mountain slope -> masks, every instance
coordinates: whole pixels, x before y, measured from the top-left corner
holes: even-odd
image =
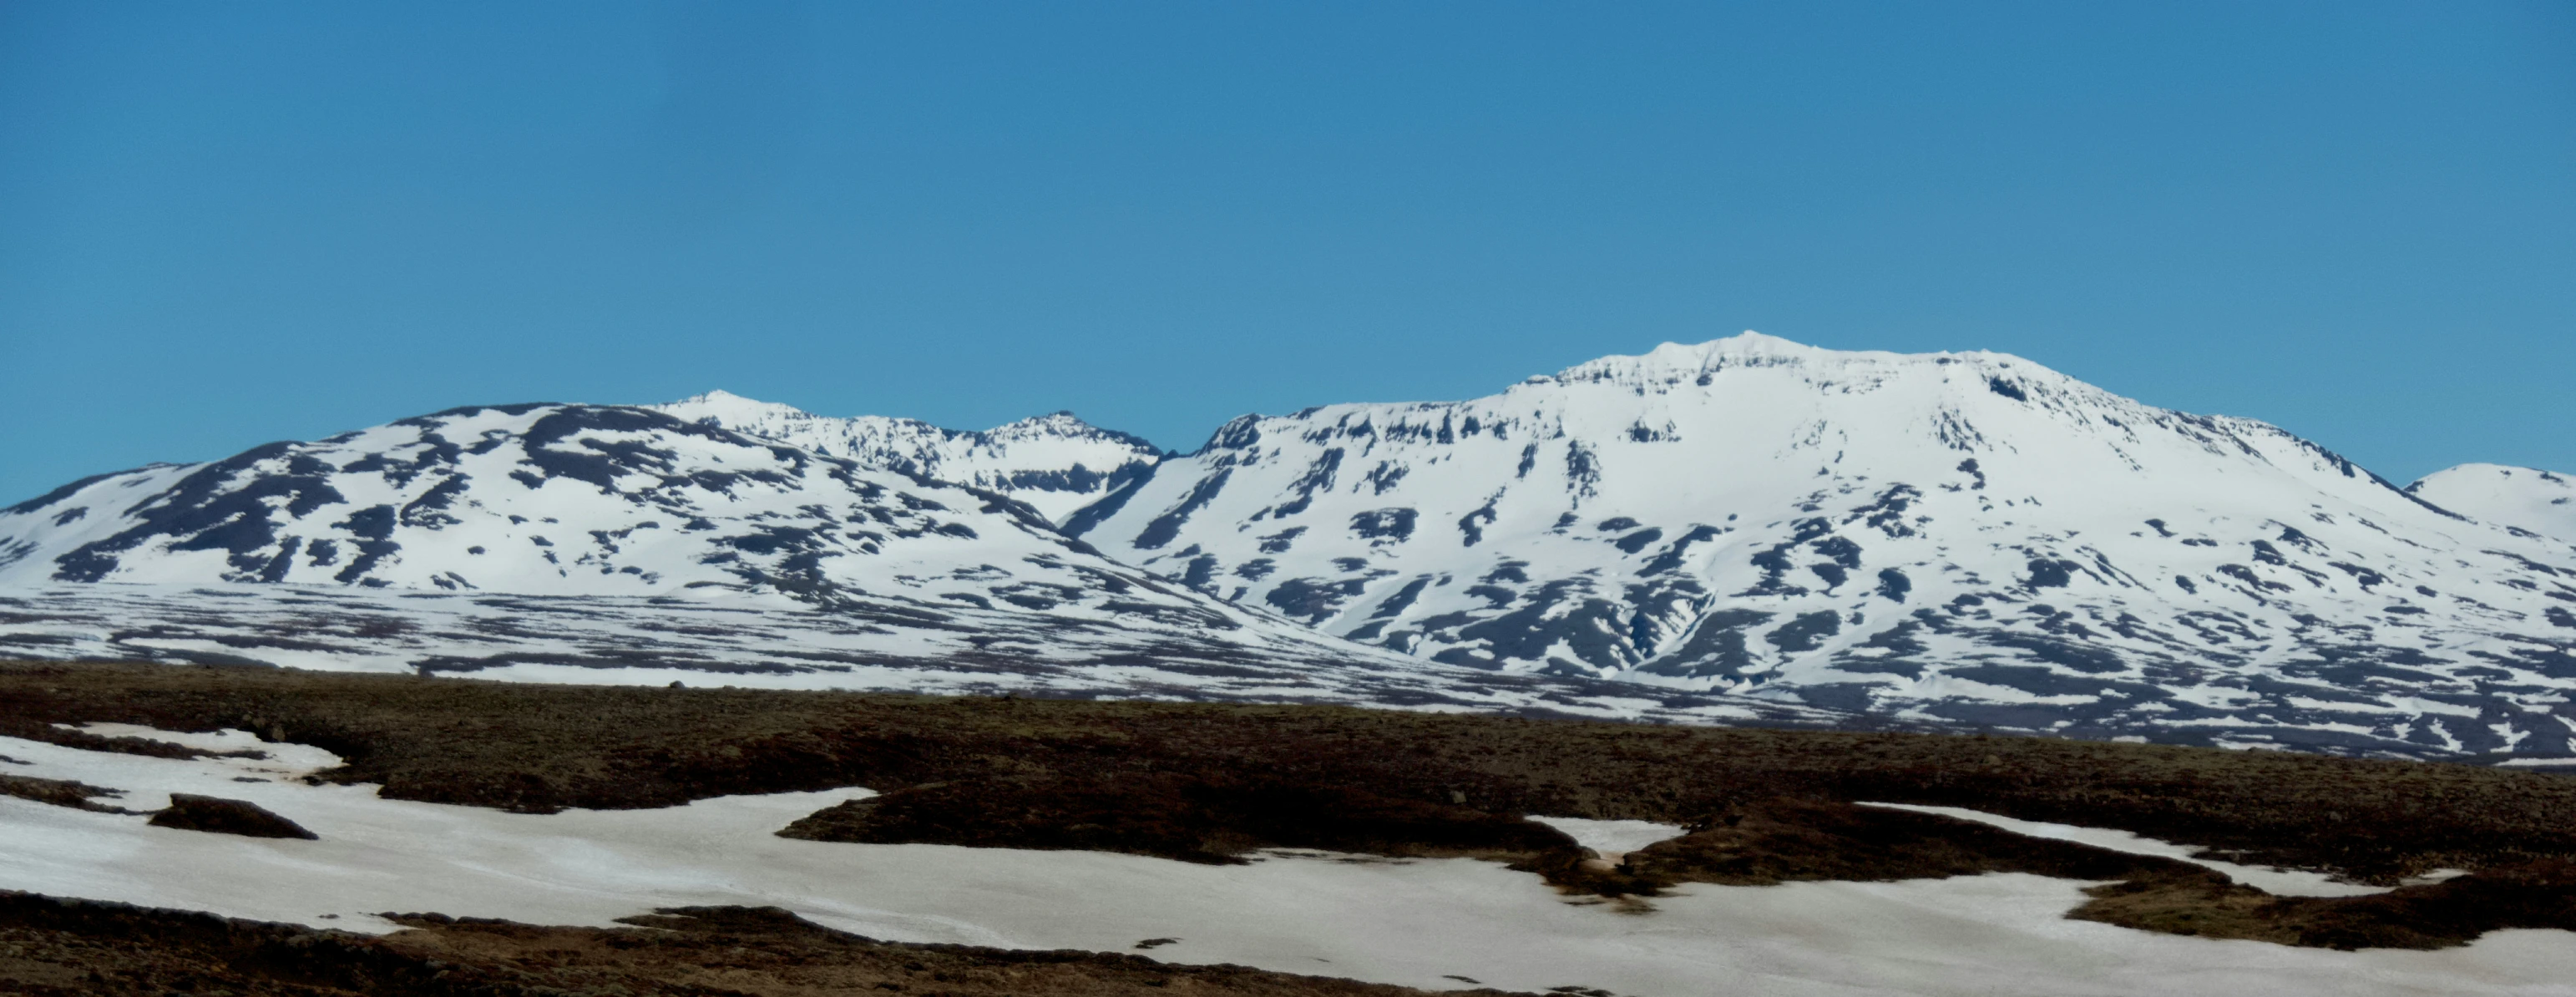
[[[2576,716],[2563,691],[2576,683],[2576,551],[2461,517],[2398,489],[2323,448],[2259,421],[2183,414],[2121,398],[2016,357],[1985,353],[1906,355],[1822,350],[1753,334],[1588,363],[1467,402],[1337,405],[1229,423],[1204,446],[1063,521],[1106,552],[1233,601],[1265,606],[1333,634],[1467,667],[1602,677],[1946,721],[2083,734],[2355,750],[2565,752]]]
[[[905,420],[824,418],[719,393],[656,409],[539,404],[459,409],[309,443],[275,443],[214,464],[149,467],[83,481],[0,513],[0,644],[41,656],[132,656],[565,677],[607,667],[773,675],[788,685],[1311,700],[1659,718],[1991,726],[2083,736],[2417,755],[2576,755],[2576,547],[2507,518],[2565,482],[2530,471],[2456,469],[2403,491],[2314,444],[2260,422],[2158,410],[2007,355],[1842,353],[1750,335],[1591,362],[1469,402],[1332,406],[1234,421],[1186,458],[1060,415],[967,434]]]
[[[1010,494],[1055,521],[1150,470],[1161,458],[1161,452],[1140,438],[1091,426],[1065,412],[1023,420],[981,432],[942,429],[916,420],[878,416],[828,417],[718,391],[677,402],[648,407],[691,421],[790,443],[817,453],[847,458],[871,466]]]
[[[286,582],[555,594],[649,594],[697,587],[768,588],[818,599],[848,587],[980,604],[995,600],[1103,605],[1113,579],[1139,604],[1175,610],[1201,605],[1070,544],[1030,510],[990,493],[914,478],[635,408],[514,404],[457,409],[308,443],[275,443],[208,465],[155,466],[86,481],[0,512],[0,582]]]
[[[1126,621],[1150,627],[1228,630],[1279,625],[1151,579],[1064,538],[1028,508],[992,493],[902,475],[642,409],[556,405],[461,408],[307,443],[275,443],[208,465],[159,465],[87,480],[0,512],[0,585],[64,582],[178,583],[259,582],[576,596],[650,596],[702,591],[759,593],[823,605],[863,595],[912,600],[927,606],[1001,607]]]
[[[2576,480],[2543,470],[2488,464],[2464,464],[2431,474],[2407,487],[2407,492],[2451,510],[2485,521],[2543,536],[2576,545]]]
[[[1053,530],[1035,511],[992,492],[918,478],[640,408],[536,404],[456,409],[307,443],[275,443],[206,465],[161,465],[90,478],[0,513],[0,647],[18,655],[267,664],[562,681],[665,682],[712,672],[729,682],[786,687],[1324,702],[1708,720],[1835,720],[1829,712],[1683,696],[1644,700],[1576,682],[1483,674],[1341,641],[1260,611],[1231,605],[1115,562]]]

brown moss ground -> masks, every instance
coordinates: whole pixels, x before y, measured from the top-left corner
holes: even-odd
[[[1897,877],[2019,870],[2071,876],[2084,862],[2114,864],[2134,891],[2101,898],[2083,916],[2146,927],[2315,944],[2445,944],[2506,923],[2440,897],[2512,894],[2507,923],[2554,927],[2566,912],[2550,863],[2576,859],[2576,779],[2470,766],[2030,738],[1649,726],[1316,707],[956,698],[864,694],[560,686],[286,671],[132,665],[0,664],[0,734],[60,741],[71,735],[50,724],[105,720],[195,731],[234,727],[333,750],[348,762],[322,779],[380,783],[388,797],[527,810],[664,806],[715,795],[869,786],[888,795],[810,816],[790,833],[821,839],[1123,850],[1208,862],[1269,845],[1504,857],[1577,889],[1645,895],[1675,882]],[[2205,873],[2033,850],[2030,839],[1959,821],[1838,806],[1858,800],[1953,805],[2027,819],[2116,828],[2209,848],[2237,861],[2323,870],[2385,884],[2441,866],[2482,871],[2444,893],[2409,887],[2376,904],[2294,902],[2207,886]],[[1623,870],[1587,869],[1561,836],[1518,818],[1525,813],[1665,821],[1704,830],[1646,851]],[[2450,918],[2412,936],[2387,929],[2392,917]],[[2368,922],[2347,931],[2300,927],[2339,918]],[[1770,857],[1741,859],[1753,830]],[[1914,843],[1892,850],[1883,837],[1908,827]]]
[[[2279,897],[2233,883],[2224,875],[2195,864],[2022,835],[1944,816],[1809,800],[1773,799],[1715,815],[1688,834],[1631,853],[1618,870],[1593,874],[1595,890],[1648,895],[1685,881],[1747,886],[1818,880],[1878,881],[2008,872],[2115,882],[2087,890],[2092,899],[2069,913],[2071,917],[2160,932],[2346,949],[2384,947],[2428,949],[2463,944],[2490,930],[2513,927],[2576,929],[2576,864],[2551,859],[2492,868],[2437,884],[2402,887],[2384,894],[2349,897]]]
[[[2070,917],[2168,933],[2342,949],[2385,948],[2431,949],[2465,944],[2488,931],[2509,928],[2552,928],[2576,931],[2576,863],[2548,860],[2495,868],[2435,884],[2404,887],[2384,894],[2353,897],[2277,897],[2227,882],[2211,873],[2142,876],[2087,890],[2093,899],[2069,913]]]
[[[627,919],[638,927],[615,929],[543,927],[425,915],[394,915],[410,929],[379,938],[181,912],[0,892],[0,992],[47,997],[229,993],[233,997],[565,997],[807,997],[864,992],[954,995],[958,997],[1047,994],[1075,997],[1180,993],[1256,997],[1403,997],[1424,991],[1228,966],[1179,966],[1129,954],[1025,951],[877,942],[813,925],[777,908],[684,908]]]
[[[133,811],[95,802],[99,798],[113,798],[123,795],[121,790],[92,786],[75,781],[0,774],[0,794],[55,805],[100,812],[129,813]]]
[[[1549,853],[1580,857],[1575,841],[1547,825],[1451,803],[1387,796],[1352,786],[1302,783],[1273,778],[1156,771],[1048,778],[1000,778],[926,784],[827,808],[781,830],[783,836],[815,840],[876,843],[922,842],[999,847],[1127,851],[1197,862],[1228,862],[1253,849],[1276,847],[1319,849],[1401,856],[1472,855],[1524,860]]]

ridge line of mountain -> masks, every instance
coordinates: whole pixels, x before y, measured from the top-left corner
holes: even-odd
[[[2149,407],[2007,353],[1842,353],[1750,335],[1585,362],[1462,402],[1338,404],[1231,420],[1187,455],[1056,412],[973,432],[885,417],[830,418],[719,391],[658,406],[474,405],[200,464],[158,465],[84,479],[0,512],[0,588],[36,592],[60,615],[65,583],[349,585],[402,592],[711,600],[876,621],[832,628],[830,669],[1010,647],[1014,670],[1087,689],[1321,687],[1392,696],[1389,674],[1419,690],[1474,688],[1476,675],[1557,676],[1589,710],[1620,698],[1742,702],[1748,710],[2198,743],[2390,754],[2567,753],[2576,719],[2576,542],[2564,475],[2466,464],[2401,488],[2328,449],[2266,422]],[[643,616],[577,646],[477,616],[449,636],[386,638],[364,660],[524,671],[643,667],[654,639]],[[131,600],[153,619],[106,635],[0,623],[0,647],[210,654],[247,640],[268,660],[294,657],[275,624],[252,635],[185,618],[178,596]],[[721,639],[694,655],[842,680]],[[1095,663],[1083,671],[1035,664],[1052,654]],[[1119,659],[1152,664],[1116,680]]]

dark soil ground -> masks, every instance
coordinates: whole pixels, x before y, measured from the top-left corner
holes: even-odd
[[[2492,929],[2545,926],[2576,931],[2576,863],[2550,859],[2498,866],[2436,884],[2403,887],[2384,894],[2340,898],[2274,897],[2195,864],[2037,838],[1943,816],[1782,797],[1712,816],[1688,834],[1631,853],[1616,872],[1598,875],[1596,889],[1647,893],[1686,881],[1755,886],[1801,880],[1888,880],[2008,872],[2115,882],[2086,891],[2094,898],[2070,913],[2070,917],[2170,933],[2348,949],[2377,947],[2434,948],[2463,944]]]
[[[1006,950],[877,942],[813,925],[775,908],[683,908],[626,919],[637,927],[618,929],[541,927],[427,915],[389,915],[410,929],[380,938],[181,912],[0,892],[0,992],[46,997],[189,994],[240,997],[570,997],[803,997],[867,992],[965,997],[1205,994],[1247,997],[1400,997],[1425,991],[1229,966],[1179,966],[1129,954]]]
[[[120,790],[91,786],[75,781],[0,774],[0,794],[54,805],[101,812],[132,813],[125,809],[95,802],[103,798],[111,799],[123,795]]]
[[[2576,927],[2567,863],[2576,859],[2576,779],[2471,766],[2034,738],[1649,726],[1316,707],[958,698],[831,693],[563,686],[251,669],[59,664],[0,664],[0,734],[117,750],[125,745],[51,725],[105,720],[196,732],[231,727],[333,750],[348,762],[320,779],[381,784],[388,797],[533,811],[668,806],[707,796],[867,786],[886,795],[810,815],[784,833],[825,840],[1116,850],[1218,863],[1260,846],[1490,856],[1536,871],[1571,890],[1646,897],[1677,882],[1764,883],[1798,879],[1891,879],[2006,870],[2115,881],[2074,916],[2156,930],[2340,947],[2453,945],[2496,927]],[[2237,862],[2318,869],[2381,885],[2444,866],[2476,871],[2458,880],[2357,899],[2277,898],[2232,885],[2194,866],[2042,841],[1947,818],[1849,806],[1860,801],[1954,805],[2026,819],[2115,828],[2202,847]],[[1598,868],[1557,831],[1519,819],[1527,813],[1678,823],[1696,833],[1634,853],[1621,868]]]

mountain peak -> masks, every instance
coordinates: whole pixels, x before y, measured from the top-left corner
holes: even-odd
[[[1607,381],[1625,383],[1666,383],[1705,378],[1726,368],[1792,366],[1828,369],[1883,369],[1923,365],[1967,364],[1972,368],[2017,368],[2061,377],[2043,366],[2012,355],[1984,351],[1944,352],[1913,354],[1873,350],[1834,350],[1749,330],[1736,335],[1693,344],[1666,342],[1643,354],[1606,356],[1569,367],[1554,375],[1530,378],[1525,384],[1572,383]]]
[[[2576,475],[2563,475],[2539,469],[2487,463],[2469,463],[2436,472],[2408,486],[2404,491],[2434,504],[2525,535],[2537,534],[2576,545]]]
[[[1200,452],[1165,462],[1140,486],[1058,522],[1101,549],[1212,596],[1273,610],[1338,636],[1442,662],[1504,672],[1540,672],[1990,724],[2128,736],[2133,729],[2226,742],[2470,752],[2567,744],[2567,726],[2530,709],[2456,724],[2399,698],[2323,706],[2322,694],[2415,696],[2376,684],[2402,667],[2417,691],[2510,681],[2555,689],[2576,569],[2540,528],[2469,523],[2398,491],[2322,447],[2260,422],[2158,409],[2009,354],[1835,351],[1751,333],[1593,361],[1480,398],[1441,403],[1345,404],[1232,422]],[[2556,488],[2534,471],[2478,480]]]
[[[1161,449],[1141,437],[1088,423],[1069,410],[1061,410],[1047,414],[1020,419],[978,434],[989,443],[999,445],[1035,440],[1079,440],[1103,442],[1132,450],[1139,454],[1160,457]]]
[[[1069,410],[1059,410],[1054,412],[1023,418],[994,427],[986,432],[991,433],[1002,433],[1007,431],[1039,428],[1061,430],[1086,431],[1103,431],[1098,427],[1090,424]]]
[[[1381,662],[1398,653],[1482,672],[1562,675],[1623,703],[1673,696],[2064,734],[2407,755],[2576,752],[2565,691],[2576,686],[2576,485],[2565,475],[2488,464],[2453,468],[2402,492],[2319,446],[2261,422],[2156,409],[2008,354],[1839,351],[1748,333],[1596,360],[1463,402],[1332,405],[1229,422],[1199,453],[1173,456],[1060,411],[973,433],[883,416],[828,417],[719,390],[651,408],[529,405],[460,408],[307,444],[272,444],[215,464],[152,468],[88,480],[0,512],[0,582],[253,580],[642,598],[702,589],[990,612],[1078,610],[1116,630],[1140,613],[1191,627],[1221,617],[1268,642],[1286,616]]]
[[[784,442],[865,465],[1007,493],[1056,521],[1130,479],[1148,472],[1161,458],[1161,451],[1141,438],[1092,426],[1066,410],[1023,419],[980,432],[946,429],[915,419],[881,416],[836,417],[817,415],[783,404],[762,402],[718,390],[678,402],[648,407],[686,420]]]
[[[1695,345],[1666,342],[1648,355],[1661,354],[1667,351],[1697,351],[1703,353],[1723,352],[1743,354],[1798,355],[1835,352],[1830,350],[1751,330],[1745,330],[1733,336],[1719,338]]]
[[[692,422],[712,422],[730,429],[764,420],[817,418],[811,414],[790,405],[758,400],[718,389],[668,404],[645,406]]]

